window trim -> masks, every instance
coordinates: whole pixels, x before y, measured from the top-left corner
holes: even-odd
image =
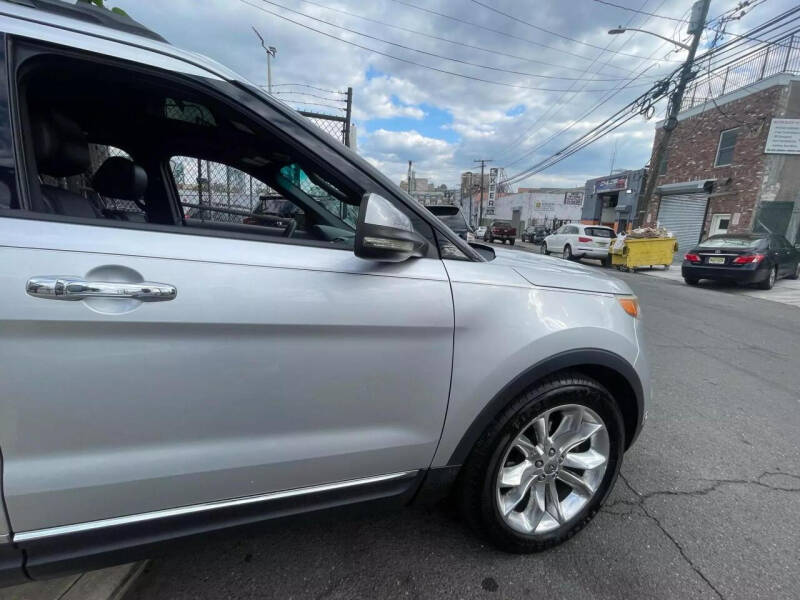
[[[293,121],[290,128],[279,128],[267,117],[254,111],[250,103],[240,101],[233,95],[217,88],[214,81],[202,81],[199,77],[138,63],[133,63],[107,55],[94,53],[81,47],[67,47],[54,45],[44,41],[13,36],[7,38],[7,76],[13,133],[15,146],[15,163],[19,188],[19,209],[0,209],[0,217],[7,217],[60,222],[101,227],[119,227],[127,229],[238,239],[343,250],[343,248],[321,240],[299,239],[188,227],[179,219],[173,224],[140,223],[69,216],[31,210],[41,196],[32,189],[32,172],[36,174],[30,136],[23,137],[22,124],[28,122],[27,106],[20,97],[19,78],[27,62],[37,57],[55,57],[100,65],[142,75],[210,97],[234,111],[244,113],[269,135],[292,147],[297,153],[296,159],[300,164],[312,167],[325,177],[348,189],[368,191],[338,164],[348,159],[334,150],[335,161],[328,165],[320,152],[312,149],[306,141],[290,132],[297,126]],[[444,235],[427,216],[407,205],[393,190],[389,190],[367,172],[348,161],[350,167],[370,182],[373,191],[380,193],[395,203],[400,203],[404,212],[409,211],[430,228],[430,236],[420,233],[428,242],[428,254],[424,257],[441,260],[436,234]],[[178,210],[180,206],[169,164],[162,165],[165,193],[169,196],[172,212]],[[218,82],[231,85],[278,118],[280,114],[271,104],[234,82]],[[481,258],[468,257],[474,262],[483,262]]]
[[[717,149],[715,156],[713,168],[729,166],[733,164],[733,160],[734,156],[735,148],[738,141],[738,132],[741,127],[736,127],[725,130],[722,130],[719,137]],[[732,149],[730,162],[722,164],[719,163],[719,158],[722,147],[722,141],[725,134],[733,131],[737,132],[736,140],[734,142]]]

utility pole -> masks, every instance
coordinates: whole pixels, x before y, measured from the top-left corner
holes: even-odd
[[[485,164],[492,161],[494,159],[476,159],[472,162],[481,163],[480,191],[479,209],[478,226],[482,226],[481,225],[483,210],[484,188],[484,172]]]
[[[411,184],[412,176],[412,162],[410,159],[408,162],[407,186],[407,191],[410,196],[412,193],[412,182]]]
[[[667,112],[662,129],[661,139],[655,149],[651,162],[645,191],[638,219],[639,225],[643,224],[649,209],[661,164],[672,134],[678,123],[677,116],[680,111],[684,93],[688,83],[693,77],[692,68],[696,53],[709,11],[710,0],[697,0],[692,7],[691,17],[687,33],[693,35],[686,60],[682,66],[678,83],[670,98]]]
[[[347,87],[346,104],[346,117],[344,135],[344,139],[346,147],[351,147],[351,130],[352,108],[353,91],[352,87]]]
[[[271,63],[271,58],[276,57],[276,48],[273,46],[267,46],[263,38],[253,25],[252,28],[259,39],[262,47],[265,51],[267,55],[267,90],[269,94],[272,94]]]

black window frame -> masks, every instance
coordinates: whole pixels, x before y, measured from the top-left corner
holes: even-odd
[[[718,145],[715,157],[714,164],[714,168],[728,166],[733,165],[733,160],[734,158],[736,145],[738,141],[739,127],[728,129],[720,132],[720,136],[718,141]],[[725,134],[734,133],[735,137],[732,144],[725,147],[724,152],[730,152],[730,162],[720,163],[720,157],[723,150],[723,141]]]
[[[411,218],[417,232],[429,243],[426,258],[441,259],[434,225],[423,218],[399,199],[398,195],[347,162],[343,156],[331,151],[323,144],[308,143],[312,137],[298,127],[283,129],[271,121],[288,122],[273,107],[248,91],[245,86],[223,81],[217,81],[96,53],[82,48],[68,47],[39,40],[4,34],[6,38],[5,48],[7,97],[9,102],[12,137],[16,151],[14,157],[18,197],[17,208],[0,208],[0,217],[5,217],[157,232],[316,247],[342,251],[344,247],[321,240],[286,238],[253,233],[186,227],[179,217],[179,200],[168,164],[163,164],[159,172],[176,218],[173,224],[146,223],[68,216],[43,211],[38,190],[37,169],[30,136],[23,136],[23,122],[27,123],[27,109],[20,96],[19,81],[20,69],[34,57],[57,57],[118,69],[149,79],[153,79],[212,98],[234,111],[247,114],[268,135],[273,136],[297,152],[294,158],[334,183],[348,189],[358,189],[361,194],[376,193],[388,199]],[[273,113],[267,118],[254,108]],[[483,261],[480,257],[471,260]],[[232,86],[224,90],[223,85]]]

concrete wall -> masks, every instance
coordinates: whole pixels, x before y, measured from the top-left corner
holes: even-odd
[[[634,218],[638,209],[640,196],[643,192],[646,181],[646,169],[635,170],[621,171],[612,175],[606,175],[588,180],[584,188],[584,203],[581,216],[581,220],[587,223],[596,223],[605,222],[602,205],[594,191],[596,182],[615,177],[628,177],[627,189],[620,192],[618,204],[623,205],[630,205],[630,209],[626,214],[629,221]],[[611,209],[607,209],[607,215],[612,216],[611,220],[616,221],[617,213]]]
[[[506,195],[495,199],[495,212],[494,219],[511,221],[514,209],[521,209],[521,222],[526,226],[534,219],[538,222],[550,221],[554,218],[569,221],[581,221],[581,206],[564,204],[565,193],[570,192],[583,191],[579,189],[560,189],[556,190],[544,190]]]

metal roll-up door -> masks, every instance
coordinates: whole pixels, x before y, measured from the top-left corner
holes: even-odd
[[[708,193],[701,193],[697,194],[682,194],[666,195],[661,197],[658,215],[658,223],[672,233],[678,241],[679,249],[677,256],[681,256],[697,244],[702,233],[708,199]]]

